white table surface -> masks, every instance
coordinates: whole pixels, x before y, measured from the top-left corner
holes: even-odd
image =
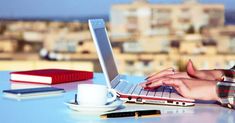
[[[165,106],[161,105],[133,104],[125,104],[118,110],[122,110],[145,109],[156,109],[161,110],[161,115],[156,117],[146,118],[133,118],[135,117],[122,118],[100,119],[97,114],[86,114],[79,112],[71,110],[63,103],[73,99],[76,92],[76,87],[78,83],[71,83],[61,85],[59,86],[65,88],[66,93],[60,96],[48,97],[24,100],[17,100],[5,98],[2,93],[3,90],[9,89],[13,87],[9,80],[9,72],[5,71],[1,71],[0,74],[0,123],[48,123],[46,122],[54,123],[79,123],[83,122],[88,123],[130,123],[134,122],[145,123],[156,123],[154,122],[168,123],[172,122],[177,123],[235,123],[235,110],[225,108],[211,102],[196,103],[196,105],[191,107],[187,107]],[[95,79],[79,83],[86,83],[105,84],[105,82],[103,74],[96,73],[94,78]],[[127,76],[127,79],[131,81],[135,82],[143,81],[144,77]]]

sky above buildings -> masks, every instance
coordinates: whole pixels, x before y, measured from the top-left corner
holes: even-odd
[[[130,3],[134,0],[0,0],[0,18],[9,17],[78,17],[97,16],[101,15],[106,17],[109,13],[110,8],[112,4],[123,3]],[[212,3],[210,4],[219,3],[224,4],[226,10],[235,10],[234,5],[235,7],[235,0],[198,0],[202,3]],[[182,0],[148,0],[152,3],[156,3],[165,4],[173,3],[178,4],[182,2]]]

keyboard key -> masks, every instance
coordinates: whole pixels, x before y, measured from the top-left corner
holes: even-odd
[[[162,97],[166,98],[170,98],[170,94],[172,90],[172,88],[165,86],[163,90],[163,92]]]
[[[156,90],[149,90],[147,96],[149,96],[154,97],[156,92]]]
[[[130,89],[127,94],[132,94],[137,85],[138,84],[133,84],[133,85]]]
[[[123,81],[119,82],[119,83],[115,88],[117,91],[122,92],[123,88],[125,88],[126,87],[128,83],[124,81]]]
[[[140,85],[137,85],[132,94],[135,95],[139,95],[142,88]]]
[[[140,94],[138,95],[145,96],[148,94],[148,90],[146,90],[142,88]]]
[[[156,92],[155,95],[155,97],[162,97],[164,86],[161,86],[157,88],[155,92]]]
[[[127,94],[129,91],[134,85],[135,84],[128,83],[126,87],[122,90],[122,93]]]
[[[121,81],[115,81],[117,82],[112,82],[111,85],[112,88],[116,88],[117,86],[120,82]]]
[[[183,99],[187,99],[183,97],[174,89],[173,88],[170,94],[170,98],[173,99],[178,99],[182,100]]]

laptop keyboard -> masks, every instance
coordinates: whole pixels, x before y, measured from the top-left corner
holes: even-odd
[[[115,88],[117,90],[122,93],[127,94],[139,96],[157,97],[160,98],[168,98],[181,99],[185,99],[185,98],[178,94],[176,90],[174,88],[167,86],[161,86],[155,89],[151,90],[146,90],[141,86],[138,84],[131,84],[127,82],[119,82]]]

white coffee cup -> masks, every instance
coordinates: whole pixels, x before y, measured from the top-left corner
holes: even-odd
[[[115,101],[117,97],[117,95],[114,89],[108,89],[107,86],[95,84],[78,84],[77,89],[77,101],[79,105],[94,106],[102,106],[106,104]],[[113,97],[108,97],[108,94],[111,94],[112,96]]]

